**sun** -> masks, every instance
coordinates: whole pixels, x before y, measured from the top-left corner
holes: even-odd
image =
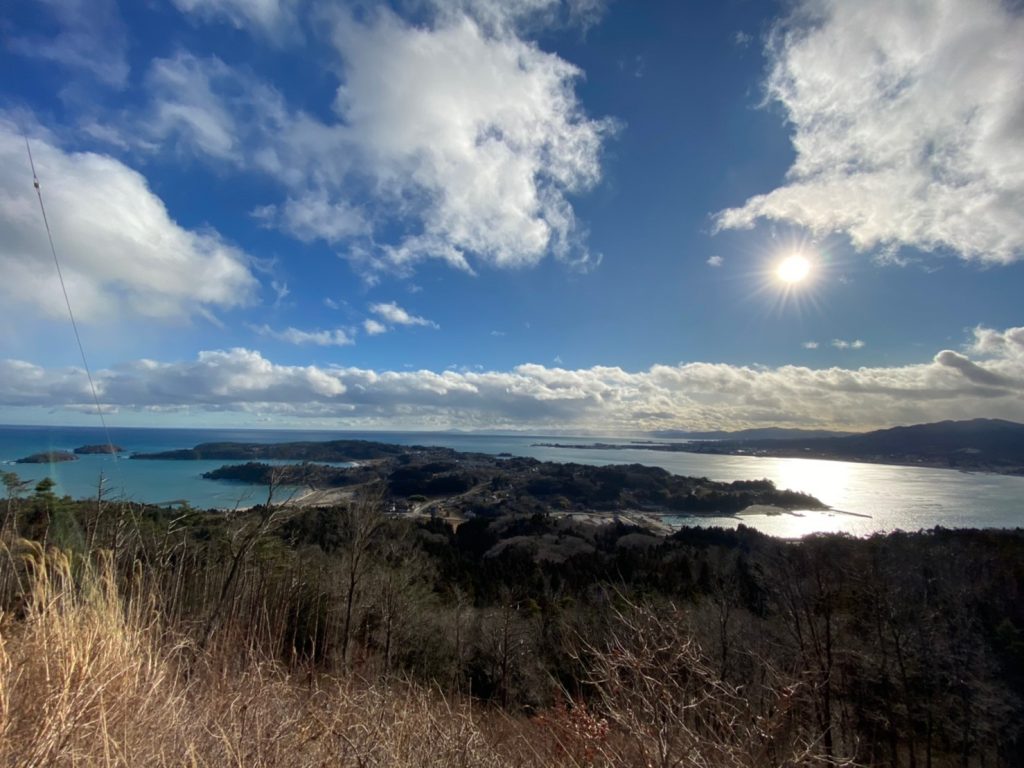
[[[777,266],[775,272],[776,277],[782,282],[789,285],[794,285],[802,282],[809,276],[812,266],[810,261],[802,255],[798,253],[789,256],[782,260]]]

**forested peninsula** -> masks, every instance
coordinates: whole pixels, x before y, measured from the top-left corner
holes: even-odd
[[[496,516],[552,511],[562,513],[626,513],[732,515],[754,506],[786,510],[827,509],[827,505],[807,494],[776,488],[770,480],[747,480],[728,483],[671,474],[663,469],[635,464],[602,466],[549,462],[523,457],[504,457],[426,446],[405,446],[354,440],[315,443],[248,444],[244,443],[200,444],[191,449],[133,455],[133,459],[251,459],[244,464],[225,466],[203,475],[211,480],[231,480],[264,486],[279,485],[307,486],[313,489],[348,489],[349,495],[371,485],[380,489],[381,499],[399,511],[421,511],[427,507],[451,517]],[[299,464],[271,465],[253,459],[304,462]],[[345,495],[327,495],[333,501]]]

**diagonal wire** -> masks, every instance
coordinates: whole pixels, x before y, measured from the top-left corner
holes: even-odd
[[[28,137],[24,137],[34,183],[51,252],[66,305],[70,321],[88,380],[92,396],[106,439],[109,451],[119,472],[118,459],[103,412],[90,368],[66,287],[60,263],[55,247],[42,196],[40,183],[35,168]]]

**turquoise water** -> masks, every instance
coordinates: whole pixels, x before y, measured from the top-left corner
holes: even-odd
[[[796,537],[815,532],[846,532],[857,536],[894,529],[911,530],[935,527],[1017,527],[1024,524],[1024,478],[933,469],[799,459],[672,453],[630,449],[612,451],[539,447],[532,444],[539,441],[586,443],[608,442],[610,438],[444,433],[289,431],[278,430],[111,429],[111,440],[131,453],[187,448],[209,441],[282,442],[302,440],[365,439],[391,443],[431,445],[492,454],[503,452],[545,460],[594,464],[636,463],[658,466],[677,474],[707,477],[718,481],[769,478],[779,487],[808,492],[833,507],[838,512],[808,512],[792,515],[744,517],[741,522],[773,535]],[[222,461],[139,461],[102,455],[82,456],[78,461],[50,465],[6,465],[17,458],[41,451],[70,450],[82,445],[107,442],[100,428],[0,427],[0,466],[34,482],[48,475],[58,483],[58,492],[76,497],[95,496],[101,472],[114,495],[156,504],[184,500],[198,508],[224,508],[265,501],[266,489],[201,478],[202,473],[227,463]],[[737,517],[708,519],[672,518],[672,522],[736,526]],[[618,442],[628,442],[628,438],[611,438]]]

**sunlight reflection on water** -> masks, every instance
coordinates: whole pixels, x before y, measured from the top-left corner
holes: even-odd
[[[724,481],[767,478],[780,487],[809,493],[832,507],[835,512],[809,511],[793,514],[714,518],[671,517],[667,522],[735,527],[739,522],[776,536],[797,537],[814,532],[845,532],[860,536],[877,531],[926,529],[939,525],[947,527],[1019,527],[1024,519],[1024,478],[947,470],[805,459],[715,455],[631,449],[605,450],[543,447],[535,443],[554,441],[567,444],[628,442],[629,438],[548,437],[446,433],[350,433],[222,430],[113,429],[113,440],[129,450],[150,451],[188,447],[207,440],[270,442],[289,440],[366,439],[397,443],[446,446],[456,450],[496,454],[502,452],[549,461],[585,463],[593,465],[635,463],[661,467],[672,473]],[[132,499],[156,502],[185,498],[198,507],[225,507],[262,501],[266,490],[202,479],[202,473],[222,465],[223,461],[112,461],[110,456],[92,455],[68,464],[2,466],[34,481],[48,474],[58,480],[60,493],[94,497],[100,470]],[[41,450],[69,450],[78,445],[104,441],[103,433],[93,429],[0,427],[0,460],[8,460]]]
[[[719,518],[716,523],[733,527],[739,522],[769,534],[791,538],[814,532],[845,532],[860,536],[878,531],[923,529],[939,525],[947,527],[1018,527],[1024,519],[1024,478],[926,468],[803,459],[748,457],[714,457],[728,460],[712,469],[719,480],[736,473],[771,479],[777,486],[809,493],[832,507],[834,511],[806,511],[793,514],[747,516],[740,518]]]

